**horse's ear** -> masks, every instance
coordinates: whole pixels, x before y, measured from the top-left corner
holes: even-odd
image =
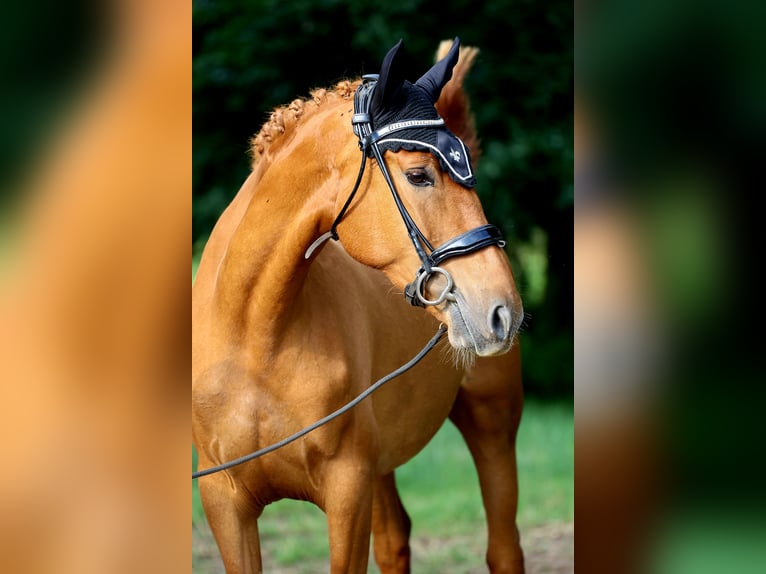
[[[460,39],[456,37],[453,42],[452,46],[447,55],[443,59],[438,62],[414,84],[424,89],[433,103],[437,103],[442,89],[452,76],[452,71],[459,58]]]
[[[473,115],[471,111],[468,96],[464,89],[464,80],[477,57],[479,52],[478,48],[469,46],[461,46],[458,62],[454,67],[451,80],[442,88],[440,97],[435,106],[438,113],[444,120],[448,128],[464,142],[471,152],[472,161],[476,164],[481,154],[480,146]],[[445,57],[450,48],[452,41],[446,40],[440,43],[436,56],[437,62]]]
[[[404,82],[404,66],[397,64],[396,57],[403,45],[403,40],[401,40],[389,50],[382,63],[378,81],[371,104],[371,109],[376,110],[380,110],[390,103],[397,92]]]

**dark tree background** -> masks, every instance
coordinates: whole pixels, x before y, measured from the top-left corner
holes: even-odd
[[[374,2],[370,0],[194,0],[193,119],[193,239],[196,249],[202,246],[216,220],[246,177],[249,165],[248,142],[274,107],[308,94],[312,88],[331,85],[339,79],[377,72],[384,53],[402,37],[412,65],[412,81],[432,62],[439,40],[460,36],[464,44],[480,47],[481,53],[467,81],[484,155],[478,166],[478,189],[489,220],[502,228],[509,240],[509,253],[528,317],[522,331],[525,383],[528,394],[571,397],[573,361],[572,325],[573,139],[573,4],[559,0],[546,3],[523,0]]]

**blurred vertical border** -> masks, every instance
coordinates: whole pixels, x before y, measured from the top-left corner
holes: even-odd
[[[189,570],[188,380],[190,331],[188,269],[191,229],[191,2],[179,1],[115,0],[111,2],[10,1],[0,7],[0,354],[0,434],[5,438],[0,476],[0,572],[27,573],[181,572]]]
[[[763,445],[763,374],[760,330],[763,308],[759,277],[760,176],[766,127],[765,6],[759,2],[609,1],[576,3],[575,174],[575,380],[577,563],[589,572],[748,573],[766,570]]]

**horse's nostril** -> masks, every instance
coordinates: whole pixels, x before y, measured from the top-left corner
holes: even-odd
[[[509,335],[511,324],[511,314],[509,309],[504,305],[497,305],[491,312],[489,316],[489,326],[491,331],[499,341],[505,340]]]

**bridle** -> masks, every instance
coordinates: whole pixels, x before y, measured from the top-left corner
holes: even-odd
[[[435,249],[418,227],[401,200],[384,161],[378,143],[398,131],[414,128],[444,128],[444,119],[413,119],[395,122],[374,130],[370,108],[373,94],[379,77],[377,73],[364,76],[354,95],[354,114],[352,118],[353,131],[358,138],[362,159],[355,185],[329,231],[318,238],[306,251],[305,258],[309,258],[316,248],[327,239],[339,240],[337,228],[358,190],[368,158],[373,157],[379,166],[407,230],[409,236],[421,263],[414,280],[404,288],[404,296],[411,305],[424,307],[430,305],[437,305],[446,300],[454,301],[454,282],[448,271],[438,265],[447,259],[468,254],[492,245],[505,246],[500,230],[494,225],[488,224],[477,227],[447,241]],[[446,281],[446,285],[436,299],[428,299],[424,292],[428,281],[435,275],[442,275]]]

